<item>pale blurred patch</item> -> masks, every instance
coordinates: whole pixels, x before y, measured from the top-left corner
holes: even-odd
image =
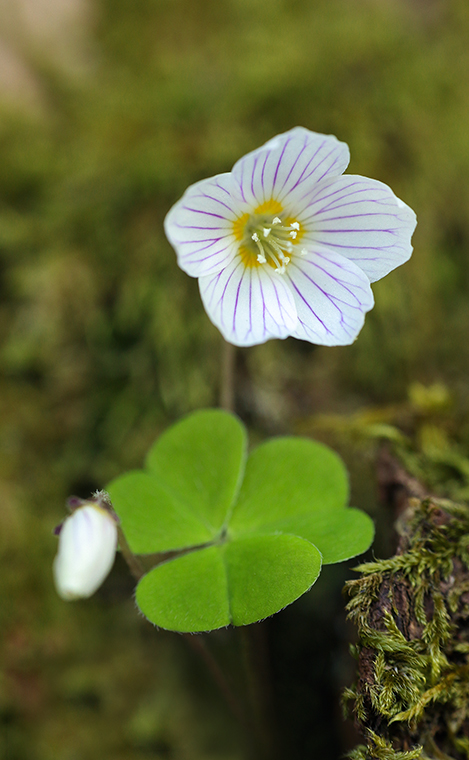
[[[43,103],[44,95],[37,69],[38,65],[45,68],[58,67],[67,75],[78,75],[88,69],[92,58],[89,32],[92,25],[91,4],[85,0],[0,0],[0,98],[15,104],[40,108]]]

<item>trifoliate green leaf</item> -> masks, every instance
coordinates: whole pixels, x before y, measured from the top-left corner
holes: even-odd
[[[369,517],[359,510],[348,508],[348,478],[340,458],[326,446],[308,439],[289,437],[273,439],[257,447],[246,460],[246,435],[244,427],[235,416],[220,410],[203,410],[190,415],[167,430],[158,440],[148,455],[146,470],[124,474],[109,485],[108,490],[131,549],[139,555],[181,550],[187,551],[156,566],[140,580],[136,593],[137,603],[146,617],[158,626],[179,631],[212,630],[229,624],[246,625],[267,617],[291,603],[309,589],[319,575],[321,564],[337,562],[365,551],[373,538],[373,526]]]

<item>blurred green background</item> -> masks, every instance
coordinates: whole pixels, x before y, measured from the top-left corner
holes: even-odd
[[[229,169],[240,156],[295,125],[338,136],[351,146],[350,172],[383,180],[418,213],[413,260],[374,286],[376,303],[356,344],[341,349],[316,347],[290,339],[237,352],[237,410],[250,427],[253,442],[269,434],[313,429],[315,414],[353,414],[370,407],[392,409],[405,405],[410,384],[443,383],[454,402],[448,429],[463,454],[468,450],[469,288],[469,5],[467,0],[174,0],[2,0],[0,7],[0,557],[0,759],[13,760],[143,760],[150,757],[189,760],[247,757],[243,740],[205,672],[179,636],[154,631],[134,610],[131,581],[120,559],[100,592],[89,602],[67,604],[56,598],[50,568],[57,544],[51,530],[64,516],[64,499],[71,493],[84,497],[129,467],[140,466],[147,448],[166,425],[189,410],[218,403],[221,339],[202,309],[196,282],[180,271],[162,228],[165,213],[191,182]],[[351,569],[330,568],[310,594],[267,624],[282,753],[291,758],[335,760],[354,744],[353,728],[341,722],[338,694],[354,674],[339,587]],[[371,454],[347,440],[338,445],[351,467],[354,503],[378,517]],[[213,635],[208,643],[236,672],[237,644],[233,631]],[[390,549],[385,518],[375,551]]]

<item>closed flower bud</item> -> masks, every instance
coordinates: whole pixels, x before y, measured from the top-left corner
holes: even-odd
[[[58,552],[53,565],[54,580],[59,595],[66,600],[71,600],[90,597],[100,586],[112,568],[117,545],[117,523],[110,512],[91,502],[87,502],[72,513],[64,522],[60,531]]]

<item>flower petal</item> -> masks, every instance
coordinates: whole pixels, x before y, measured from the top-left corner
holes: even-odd
[[[297,321],[297,314],[293,296],[288,280],[268,266],[246,266],[239,255],[223,271],[213,275],[200,278],[199,283],[202,300],[210,319],[221,332],[227,341],[237,346],[249,346],[262,343],[272,338],[286,338],[295,328]]]
[[[331,135],[321,135],[301,127],[297,127],[274,138],[258,149],[246,155],[233,166],[232,174],[234,179],[233,192],[235,197],[255,207],[273,199],[290,207],[289,194],[294,192],[303,196],[310,187],[329,175],[340,176],[349,164],[349,150],[347,145]]]
[[[412,252],[411,237],[416,225],[416,215],[407,205],[397,198],[388,186],[378,181],[358,176],[349,175],[325,180],[304,200],[298,211],[298,218],[305,230],[302,242],[314,245],[318,243],[332,251],[336,251],[357,264],[367,275],[371,282],[378,280],[410,258]]]
[[[102,583],[108,574],[114,562],[117,543],[117,531],[116,522],[110,513],[90,503],[75,510],[64,522],[60,531],[58,552],[54,561],[53,570],[56,587],[60,596],[67,600],[86,598],[92,595]]]
[[[363,326],[365,313],[373,307],[374,301],[368,278],[357,265],[331,250],[318,247],[310,250],[302,257],[294,256],[288,266],[287,272],[294,294],[298,315],[298,324],[292,335],[297,338],[324,345],[347,345],[353,342]]]
[[[166,235],[176,251],[179,266],[191,276],[196,277],[218,272],[233,260],[239,243],[233,233],[233,223],[245,210],[244,205],[233,202],[230,190],[232,183],[231,174],[225,173],[199,182],[189,187],[181,199],[169,210],[164,223]]]

